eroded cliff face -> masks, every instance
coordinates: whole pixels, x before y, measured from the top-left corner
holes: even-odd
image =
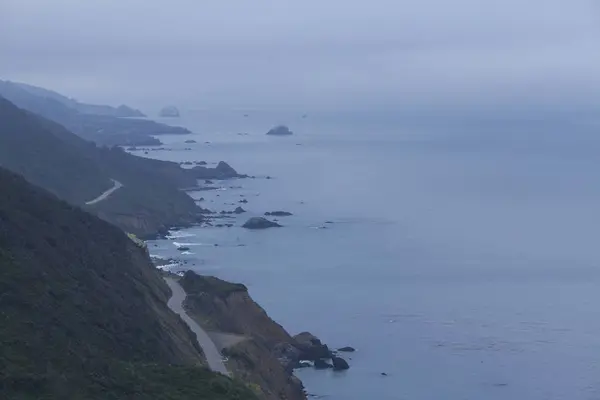
[[[290,362],[285,355],[286,351],[294,352],[294,339],[278,324],[270,318],[267,314],[249,295],[245,285],[231,283],[212,277],[200,276],[188,270],[180,282],[187,294],[185,305],[191,316],[212,335],[216,342],[223,348],[223,354],[228,357],[227,366],[234,376],[248,383],[263,399],[274,400],[286,399],[293,400],[307,399],[301,381],[293,375]]]

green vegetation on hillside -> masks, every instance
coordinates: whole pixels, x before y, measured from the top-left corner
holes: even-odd
[[[145,250],[140,248],[119,229],[34,187],[17,175],[0,169],[0,303],[0,392],[2,398],[17,399],[254,399],[252,392],[244,385],[196,366],[202,359],[201,350],[186,325],[165,306],[170,292],[156,269],[151,265]]]

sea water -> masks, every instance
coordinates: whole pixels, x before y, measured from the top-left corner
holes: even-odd
[[[600,399],[600,140],[589,126],[551,126],[534,122],[465,128],[436,126],[423,129],[405,127],[400,124],[347,124],[296,116],[197,112],[175,121],[195,131],[192,136],[161,136],[169,151],[151,151],[148,156],[177,161],[227,161],[239,171],[257,178],[214,182],[221,189],[191,193],[203,207],[219,212],[241,206],[248,212],[227,221],[236,224],[231,228],[201,227],[177,232],[172,239],[150,242],[151,253],[180,257],[188,263],[183,267],[248,285],[252,297],[292,334],[308,329],[331,347],[354,346],[357,352],[345,354],[352,368],[344,372],[304,369],[297,372],[311,395],[334,400],[365,399],[493,399]],[[252,232],[239,227],[248,217],[279,210],[292,212],[294,216],[277,218],[284,227]],[[264,133],[278,121],[285,121],[296,134],[288,137],[268,137]],[[176,250],[175,243],[191,247],[185,256]]]

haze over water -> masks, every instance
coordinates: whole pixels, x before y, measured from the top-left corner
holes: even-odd
[[[233,209],[244,195],[249,204],[240,204],[250,212],[236,219],[237,227],[250,216],[276,210],[292,211],[295,216],[279,219],[285,228],[254,232],[238,228],[193,228],[177,234],[194,234],[174,241],[202,245],[190,247],[193,254],[184,256],[198,272],[245,283],[256,300],[292,334],[308,329],[332,347],[353,346],[359,351],[349,354],[351,369],[343,374],[309,369],[297,372],[310,393],[332,399],[572,399],[600,399],[600,256],[597,251],[600,195],[600,142],[589,125],[523,123],[465,128],[457,127],[418,129],[392,124],[361,125],[288,115],[270,116],[255,113],[244,119],[238,111],[224,114],[192,113],[179,122],[199,133],[193,137],[199,144],[183,144],[189,137],[160,137],[170,148],[193,147],[192,151],[150,152],[150,156],[174,160],[228,161],[240,172],[274,179],[249,179],[219,183],[228,190],[194,193],[205,198],[203,206],[217,211]],[[294,137],[265,137],[264,132],[278,121],[289,121]],[[151,253],[179,256],[171,241],[158,241]]]

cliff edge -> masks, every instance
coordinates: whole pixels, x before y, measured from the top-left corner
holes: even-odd
[[[230,283],[214,277],[196,275],[193,271],[187,271],[179,282],[187,294],[185,305],[188,313],[206,330],[212,335],[214,341],[221,344],[223,354],[227,356],[227,366],[233,376],[251,384],[262,400],[300,400],[307,399],[301,381],[293,375],[291,359],[295,357],[294,339],[287,333],[283,327],[271,319],[267,314],[250,296],[246,287],[242,284]],[[290,358],[286,357],[286,352],[290,352]]]

